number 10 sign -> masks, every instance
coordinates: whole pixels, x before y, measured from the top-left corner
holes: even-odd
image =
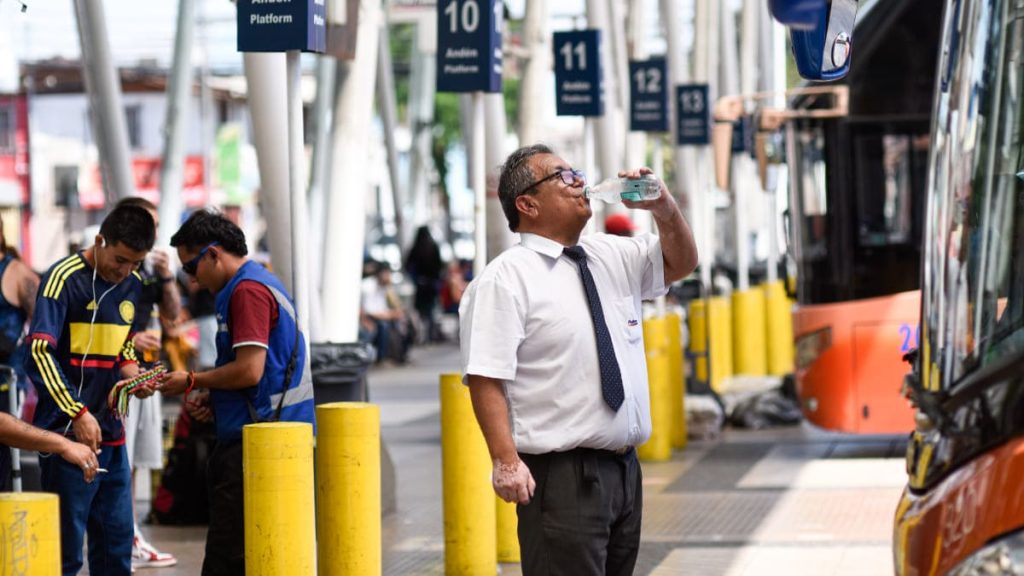
[[[582,31],[556,32],[553,36],[556,90],[556,114],[562,116],[602,116],[604,109],[603,104],[601,64],[599,55],[600,43],[600,30],[583,30]]]
[[[497,0],[440,0],[437,5],[438,44],[437,55],[437,90],[441,92],[501,92],[502,59],[501,42],[503,19],[503,4]]]

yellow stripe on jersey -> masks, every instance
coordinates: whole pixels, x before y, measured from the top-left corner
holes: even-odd
[[[58,298],[65,285],[66,280],[74,273],[84,268],[85,264],[80,261],[76,263],[73,262],[67,265],[63,264],[51,274],[44,292],[44,296],[54,299]]]
[[[73,254],[57,264],[52,270],[46,284],[44,291],[44,295],[48,295],[52,287],[56,282],[56,278],[61,274],[62,270],[80,261],[77,255]]]
[[[136,352],[133,340],[130,339],[125,342],[121,353],[124,360],[131,362],[138,362],[138,358]]]
[[[117,357],[120,353],[130,330],[130,326],[96,322],[93,326],[86,322],[73,322],[69,324],[70,334],[70,354],[81,355],[87,354],[91,357],[104,356],[111,358]]]
[[[132,275],[133,275],[141,282],[143,282],[143,279],[141,275],[137,270],[133,270]]]
[[[42,377],[47,390],[59,408],[70,417],[76,416],[83,406],[73,399],[60,376],[54,363],[52,355],[47,352],[47,341],[39,339],[33,339],[31,345],[31,353]]]

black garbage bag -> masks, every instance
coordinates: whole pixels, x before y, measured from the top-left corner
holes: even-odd
[[[330,402],[368,402],[367,372],[375,359],[375,352],[371,344],[359,342],[351,343],[311,343],[310,363],[314,388],[315,405]]]
[[[750,397],[738,403],[733,409],[729,416],[729,423],[733,426],[752,429],[762,429],[772,427],[794,425],[799,423],[803,418],[798,404],[793,400],[785,396],[778,390],[771,390]]]

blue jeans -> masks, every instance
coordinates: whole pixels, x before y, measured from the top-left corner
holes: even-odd
[[[45,491],[58,494],[60,499],[62,571],[65,576],[78,574],[83,565],[82,551],[85,533],[88,532],[89,548],[88,552],[90,573],[95,575],[126,576],[131,573],[131,552],[134,536],[130,481],[131,477],[124,446],[103,446],[98,458],[100,467],[109,471],[97,474],[93,483],[86,483],[81,469],[67,462],[57,455],[40,456],[42,486]]]

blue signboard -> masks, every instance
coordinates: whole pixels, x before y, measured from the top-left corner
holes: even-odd
[[[553,36],[556,90],[556,113],[560,116],[602,116],[604,111],[601,63],[599,55],[601,37],[599,30],[583,30],[567,32],[556,32]]]
[[[437,6],[437,27],[438,35],[437,58],[437,91],[442,92],[501,92],[503,4],[498,0],[439,0]]]
[[[237,46],[239,52],[283,52],[294,50],[322,53],[326,51],[326,19],[325,0],[237,0]]]
[[[689,84],[676,86],[677,132],[677,145],[710,145],[710,108],[708,100],[709,92],[708,84]]]
[[[665,132],[669,130],[668,108],[667,69],[666,61],[662,59],[652,59],[644,61],[633,61],[629,62],[630,82],[630,127],[631,131]]]

